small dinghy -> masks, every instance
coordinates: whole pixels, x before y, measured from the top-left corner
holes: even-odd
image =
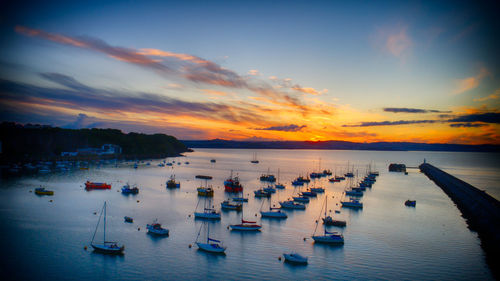
[[[125,222],[129,223],[133,223],[133,218],[131,217],[125,216],[124,219]]]
[[[148,233],[159,236],[168,236],[169,234],[169,230],[165,228],[162,228],[161,224],[156,221],[158,220],[156,220],[151,224],[147,224],[147,227]]]
[[[416,207],[416,200],[406,200],[405,203],[406,206],[415,207]]]
[[[127,184],[123,186],[121,190],[122,194],[138,194],[139,192],[139,190],[137,186],[131,187],[127,182]]]
[[[283,254],[283,255],[285,259],[285,262],[287,262],[295,264],[301,264],[306,265],[308,262],[308,258],[301,255],[297,253],[293,253],[293,252],[288,254],[286,253]]]

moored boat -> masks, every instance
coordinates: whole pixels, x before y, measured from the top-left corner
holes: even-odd
[[[286,209],[294,209],[305,210],[306,208],[307,207],[303,204],[294,202],[293,200],[289,200],[287,201],[279,202],[281,208]]]
[[[241,224],[230,225],[228,226],[232,229],[230,230],[243,231],[258,231],[263,227],[260,225],[256,224],[256,222],[254,221],[246,221],[242,219],[241,220]]]
[[[175,177],[175,175],[171,175],[169,180],[166,183],[166,187],[169,188],[180,188],[180,182],[176,182]]]
[[[124,253],[123,252],[125,247],[124,245],[120,246],[119,246],[117,242],[110,241],[106,241],[106,202],[104,202],[104,205],[100,215],[99,218],[93,237],[91,241],[91,245],[94,250],[99,253],[116,255]],[[99,226],[100,220],[104,213],[104,219],[103,223],[104,227],[103,236],[103,240],[102,244],[100,244],[94,243],[96,233]]]
[[[128,183],[122,187],[121,192],[124,194],[138,194],[139,192],[139,190],[137,186],[131,187]]]
[[[214,193],[214,189],[211,187],[198,187],[197,190],[199,196],[209,197],[213,197]]]
[[[310,190],[311,192],[320,193],[324,193],[325,191],[325,189],[321,187],[311,187]]]
[[[133,223],[133,218],[131,217],[125,216],[124,219],[125,222],[129,223]]]
[[[111,189],[111,185],[106,183],[93,182],[88,181],[85,183],[85,187],[87,190],[96,189]]]
[[[232,192],[236,193],[241,192],[243,191],[243,187],[239,181],[239,179],[237,176],[233,178],[232,174],[232,170],[231,169],[231,174],[229,178],[224,181],[224,185],[226,193],[227,192]]]
[[[35,189],[35,194],[38,195],[46,195],[50,196],[54,195],[54,191],[48,190],[42,187],[40,187]]]
[[[281,211],[282,210],[273,211],[273,208],[272,208],[268,211],[260,211],[262,218],[278,218],[283,219],[288,217],[286,213]]]
[[[231,199],[233,200],[231,201],[240,202],[248,202],[248,198],[240,197],[235,197]]]
[[[205,223],[200,227],[200,230],[197,237],[196,242],[197,245],[200,250],[212,253],[221,254],[225,252],[226,248],[227,247],[223,246],[221,241],[219,240],[214,239],[210,238],[210,234],[209,229],[210,224],[207,223],[207,239],[206,243],[198,242],[198,239],[200,235],[200,233]]]
[[[151,224],[147,224],[147,227],[148,233],[159,236],[168,236],[169,234],[169,230],[165,228],[162,227],[160,223],[159,223],[155,220],[156,221]]]
[[[297,197],[293,197],[293,200],[297,202],[307,203],[311,202],[310,201],[309,197],[303,196],[295,196]]]
[[[271,197],[271,193],[269,192],[267,192],[261,189],[254,191],[255,197],[267,197],[265,198]]]
[[[324,233],[324,235],[314,235],[312,236],[313,240],[317,243],[333,244],[337,244],[339,245],[344,244],[344,239],[343,235],[336,232],[329,232],[325,230]]]
[[[237,203],[237,204],[232,203],[228,200],[224,200],[226,201],[221,202],[221,208],[227,210],[232,210],[241,211],[243,206],[241,203]]]
[[[363,203],[356,199],[352,198],[348,201],[341,201],[342,207],[355,208],[359,208],[357,209],[363,208]]]
[[[295,264],[304,264],[304,265],[308,263],[308,258],[301,255],[297,253],[293,253],[293,252],[288,254],[286,253],[283,254],[283,255],[285,259],[285,262],[287,262]]]
[[[416,207],[416,200],[406,200],[405,203],[406,206],[415,207]]]

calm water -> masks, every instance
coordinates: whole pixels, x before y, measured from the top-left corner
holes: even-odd
[[[492,279],[476,234],[468,230],[465,222],[451,200],[418,170],[410,170],[408,175],[387,172],[388,163],[395,162],[417,167],[424,159],[499,198],[500,167],[496,155],[480,153],[455,153],[287,150],[256,150],[260,164],[250,164],[254,150],[224,150],[198,149],[186,157],[168,160],[182,161],[182,166],[156,167],[157,161],[152,161],[151,166],[142,165],[136,170],[129,166],[92,168],[88,170],[2,180],[0,191],[0,243],[2,251],[1,274],[23,280],[82,279],[134,280],[141,279],[179,279],[236,280],[240,279],[315,280],[327,279],[348,280],[356,279],[427,280],[487,280]],[[277,221],[255,217],[262,205],[268,207],[269,201],[254,198],[253,191],[262,186],[258,177],[269,168],[276,175],[279,167],[281,180],[288,188],[273,195],[273,205],[299,191],[289,184],[297,175],[317,170],[320,157],[322,167],[343,172],[348,161],[362,174],[370,162],[381,172],[376,182],[363,196],[364,209],[359,211],[344,209],[336,216],[348,221],[345,229],[329,227],[331,231],[342,231],[345,237],[345,246],[314,245],[311,239],[302,239],[312,236],[325,196],[329,197],[328,210],[336,210],[346,183],[328,183],[324,178],[315,184],[325,186],[327,192],[310,201],[305,211],[288,211],[288,220]],[[224,242],[227,247],[226,256],[215,256],[187,247],[195,241],[201,222],[191,218],[199,199],[195,191],[202,181],[193,179],[196,174],[212,175],[214,179],[210,182],[216,189],[214,200],[217,209],[226,196],[221,186],[232,168],[240,177],[249,200],[242,213],[223,212],[221,221],[211,223],[211,236]],[[108,203],[108,238],[126,244],[125,256],[107,256],[84,250],[84,246],[89,246],[99,213],[105,199]],[[264,226],[260,233],[240,233],[228,231],[227,226],[238,222],[242,217],[256,220]],[[303,267],[291,266],[278,260],[279,255],[293,250],[309,257],[309,264]],[[156,218],[170,230],[170,238],[155,238],[146,234],[145,226]],[[112,190],[86,192],[82,186],[87,179],[112,183]],[[126,181],[141,187],[138,195],[125,196],[117,192]],[[53,197],[39,197],[29,192],[41,184],[56,192]],[[180,190],[166,190],[165,182],[173,172],[181,183]],[[410,197],[417,200],[417,208],[405,207],[403,202]],[[134,224],[123,223],[123,216],[133,216]],[[211,158],[218,159],[216,164],[209,163]]]

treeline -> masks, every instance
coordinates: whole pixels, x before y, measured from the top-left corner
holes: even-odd
[[[151,135],[136,133],[130,133],[126,134],[119,130],[115,129],[66,129],[55,127],[28,124],[24,125],[10,122],[4,122],[0,124],[0,136],[2,152],[0,155],[2,162],[11,161],[32,161],[37,160],[52,159],[60,157],[61,152],[70,152],[75,151],[79,148],[85,148],[90,147],[99,148],[104,144],[112,144],[119,145],[122,149],[122,154],[120,158],[142,158],[175,156],[190,150],[182,142],[178,141],[175,137],[163,134],[155,134]]]

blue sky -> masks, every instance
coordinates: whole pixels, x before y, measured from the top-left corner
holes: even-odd
[[[62,74],[90,87],[109,92],[109,103],[126,96],[152,93],[162,98],[224,106],[226,110],[241,116],[254,115],[260,117],[250,122],[211,115],[205,118],[187,110],[182,113],[177,124],[170,121],[173,113],[160,114],[161,110],[136,112],[125,106],[112,114],[89,104],[82,104],[65,107],[61,100],[54,106],[48,106],[45,98],[42,104],[27,92],[17,102],[14,95],[2,99],[3,120],[23,122],[47,122],[61,127],[68,118],[77,119],[81,112],[93,120],[86,125],[113,126],[125,130],[166,132],[182,138],[285,139],[321,140],[332,139],[367,140],[403,140],[428,142],[493,143],[499,134],[498,123],[478,121],[471,126],[451,127],[446,118],[427,114],[384,112],[385,107],[428,109],[451,112],[450,118],[470,114],[498,114],[500,90],[498,55],[493,51],[498,39],[496,32],[495,7],[490,3],[413,1],[354,1],[347,3],[339,1],[254,1],[248,2],[206,1],[90,1],[75,3],[45,1],[41,3],[21,3],[4,6],[1,29],[0,75],[4,81],[37,87],[65,89],[66,85],[47,79],[44,73]],[[213,81],[186,79],[186,66],[192,71],[198,64],[170,54],[182,54],[200,58],[220,67],[216,72],[204,69],[202,74],[217,75],[221,69],[229,70],[231,77],[244,82],[245,86],[226,86]],[[102,42],[111,48],[121,48],[138,53],[176,70],[172,72],[158,70],[88,46],[89,41]],[[434,119],[434,122],[409,125],[350,127],[365,122],[373,122]],[[50,39],[51,35],[82,40],[86,47]],[[258,130],[264,128],[289,128],[295,124],[298,131]],[[151,50],[169,52],[168,57],[152,54]],[[3,88],[4,97],[13,88]]]

